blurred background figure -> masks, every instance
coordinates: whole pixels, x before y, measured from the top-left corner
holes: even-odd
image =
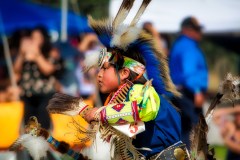
[[[36,116],[44,128],[49,129],[50,127],[50,120],[46,107],[49,99],[55,91],[55,86],[56,80],[53,74],[59,69],[58,62],[60,57],[57,51],[53,49],[46,29],[40,26],[33,29],[30,35],[26,35],[21,37],[18,51],[18,55],[15,61],[14,65],[14,69],[18,76],[20,88],[21,88],[21,97],[24,102],[25,106],[24,121],[26,123],[30,116]]]
[[[151,22],[144,22],[143,27],[144,30],[152,35],[154,38],[161,51],[165,54],[168,55],[168,51],[167,42],[166,43],[165,39],[162,38],[161,35],[153,25]]]
[[[193,125],[197,123],[198,119],[198,114],[202,114],[202,107],[205,100],[204,94],[208,87],[208,71],[207,66],[204,55],[199,46],[198,43],[202,38],[202,27],[199,23],[196,18],[192,17],[187,17],[182,21],[181,26],[181,31],[180,35],[174,43],[169,55],[169,59],[170,73],[172,79],[177,88],[184,96],[180,98],[173,98],[173,103],[181,109],[182,117],[182,132],[183,140],[189,147],[189,134],[191,129]]]
[[[239,104],[234,107],[223,108],[217,109],[214,113],[214,120],[220,130],[224,144],[227,146],[228,150],[227,155],[227,159],[225,160],[239,160],[240,158],[240,104]]]
[[[10,75],[7,71],[8,69],[6,65],[5,64],[5,58],[1,56],[4,56],[3,52],[0,57],[0,102],[9,102],[19,100],[20,90],[17,86],[13,86],[11,83],[10,79]],[[12,38],[13,39],[10,39],[10,46],[11,57],[13,60],[16,59],[17,55],[18,55],[18,51],[20,43],[20,39],[24,39],[30,36],[30,30],[28,29],[22,29],[13,33]]]
[[[100,50],[99,45],[98,39],[95,33],[85,33],[81,35],[80,34],[79,41],[77,47],[78,51],[83,55],[83,58],[79,59],[78,64],[76,69],[75,74],[77,78],[78,84],[78,96],[81,96],[82,98],[92,100],[94,104],[96,101],[96,95],[97,91],[96,86],[96,80],[95,76],[97,73],[97,72],[96,68],[91,68],[88,72],[84,71],[85,61],[85,60],[87,57],[91,57],[97,52]]]

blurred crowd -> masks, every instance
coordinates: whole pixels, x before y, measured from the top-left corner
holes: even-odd
[[[214,121],[220,129],[220,133],[222,137],[224,144],[228,147],[227,156],[226,160],[235,160],[239,159],[240,151],[240,110],[240,106],[238,103],[236,106],[232,107],[224,107],[217,110],[214,114]]]
[[[52,43],[48,32],[44,27],[40,26],[32,29],[22,29],[15,32],[9,39],[11,54],[15,76],[18,86],[11,86],[9,79],[9,75],[7,72],[6,66],[2,65],[5,57],[1,57],[0,76],[0,102],[9,102],[21,99],[24,103],[24,123],[26,123],[30,116],[36,116],[44,129],[51,129],[51,121],[48,113],[46,109],[47,103],[54,93],[58,92],[89,99],[97,106],[101,106],[102,102],[106,96],[99,94],[95,79],[97,72],[97,68],[91,68],[88,72],[84,72],[85,63],[88,63],[89,59],[94,58],[95,53],[99,51],[101,45],[94,33],[86,33],[70,38],[68,43]],[[182,93],[182,97],[169,97],[174,105],[179,108],[182,116],[182,140],[189,148],[189,135],[192,127],[198,123],[198,114],[203,114],[203,106],[206,101],[206,93],[208,86],[208,69],[204,54],[198,44],[202,37],[202,27],[196,18],[192,17],[187,17],[180,25],[180,33],[178,37],[171,47],[167,38],[159,33],[151,22],[147,22],[143,24],[143,29],[154,37],[156,43],[169,60],[170,73],[173,81],[176,86],[178,91]],[[220,126],[222,138],[224,139],[225,145],[229,146],[229,159],[233,160],[232,155],[240,157],[240,151],[239,112],[239,108],[235,110],[228,108],[227,111],[221,111],[217,112],[215,118],[216,124]],[[225,115],[234,115],[230,118]]]
[[[77,96],[81,96],[84,98],[91,98],[95,99],[96,85],[95,87],[94,77],[96,70],[89,72],[83,72],[84,58],[91,51],[97,49],[98,43],[95,33],[86,33],[78,37],[74,37],[69,47],[75,47],[78,54],[67,56],[71,58],[62,59],[61,52],[57,44],[51,43],[49,34],[45,28],[41,26],[32,29],[22,29],[14,33],[10,39],[10,45],[11,55],[13,59],[13,66],[16,79],[18,86],[16,87],[11,86],[7,80],[8,78],[6,73],[0,75],[2,84],[1,96],[1,102],[6,101],[16,100],[19,98],[23,101],[25,106],[24,120],[25,124],[30,116],[36,116],[44,128],[49,129],[50,127],[50,119],[46,109],[48,101],[55,92],[60,92]],[[72,54],[70,53],[65,53],[65,55]],[[68,80],[66,80],[66,75]]]

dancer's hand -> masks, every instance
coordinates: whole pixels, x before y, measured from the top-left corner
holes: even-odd
[[[99,120],[96,116],[96,111],[99,109],[97,108],[91,108],[93,109],[88,109],[90,110],[86,111],[86,116],[85,114],[84,118],[88,123],[91,123],[93,121],[99,121]]]
[[[7,95],[7,100],[12,101],[20,100],[19,99],[21,91],[21,88],[17,86],[11,86],[9,87],[8,87],[6,91]]]

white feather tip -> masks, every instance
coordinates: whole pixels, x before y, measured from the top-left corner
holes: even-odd
[[[22,145],[28,150],[30,155],[32,156],[34,160],[39,160],[43,157],[46,157],[47,153],[48,148],[49,150],[49,145],[47,141],[42,137],[36,137],[29,134],[25,134],[24,137],[25,137],[23,141],[22,140]]]

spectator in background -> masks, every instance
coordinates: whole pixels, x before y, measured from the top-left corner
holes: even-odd
[[[143,25],[143,29],[150,34],[151,34],[159,47],[160,50],[167,55],[168,55],[168,50],[167,45],[165,39],[162,38],[161,35],[153,25],[151,22],[145,22]]]
[[[223,108],[217,109],[214,113],[214,119],[215,123],[219,126],[220,130],[224,143],[228,148],[227,160],[239,160],[240,158],[240,103],[233,108],[231,107],[227,108]]]
[[[182,21],[181,26],[181,33],[175,42],[170,52],[169,56],[170,74],[172,79],[174,83],[177,87],[179,91],[184,95],[180,98],[174,97],[172,100],[175,105],[181,109],[182,113],[182,140],[189,146],[189,134],[191,130],[192,125],[196,124],[198,120],[198,115],[202,113],[202,107],[205,99],[204,94],[208,87],[208,71],[204,55],[199,46],[198,43],[202,38],[202,27],[199,23],[196,18],[192,17],[187,17]]]
[[[8,69],[7,65],[6,58],[3,53],[4,51],[2,44],[0,44],[0,52],[1,50],[0,59],[0,90],[2,94],[0,97],[0,99],[2,99],[2,101],[7,100],[5,101],[13,100],[12,98],[8,97],[8,87],[13,88],[11,85],[9,72]],[[11,57],[13,61],[16,59],[17,54],[20,43],[20,37],[23,39],[30,36],[30,29],[23,29],[15,31],[9,40],[9,44]],[[6,98],[2,98],[4,97],[3,94],[6,95]],[[14,96],[17,97],[17,96],[18,95]],[[11,88],[10,90],[12,90]]]
[[[19,48],[19,52],[14,64],[14,68],[15,72],[19,75],[19,84],[22,90],[21,98],[24,102],[25,106],[24,120],[26,124],[30,116],[36,116],[41,124],[43,128],[50,129],[50,118],[48,113],[45,107],[46,107],[49,99],[55,91],[55,79],[53,75],[58,68],[57,62],[59,58],[57,51],[52,48],[48,34],[45,28],[41,27],[36,27],[38,28],[33,29],[30,36],[22,38],[20,44]]]
[[[95,75],[97,74],[96,68],[89,69],[91,70],[87,72],[84,72],[85,60],[88,56],[92,57],[92,55],[99,51],[98,39],[95,33],[86,33],[82,35],[81,36],[79,42],[77,46],[77,47],[79,51],[84,57],[84,58],[79,60],[78,66],[75,72],[78,82],[78,86],[79,96],[83,97],[85,99],[90,99],[94,101],[92,102],[96,102],[96,79]]]
[[[16,30],[10,38],[9,45],[10,45],[11,55],[13,58],[14,61],[17,56],[18,56],[20,47],[22,41],[24,41],[24,39],[28,39],[30,37],[31,33],[31,29],[29,28],[21,28],[23,29]]]

